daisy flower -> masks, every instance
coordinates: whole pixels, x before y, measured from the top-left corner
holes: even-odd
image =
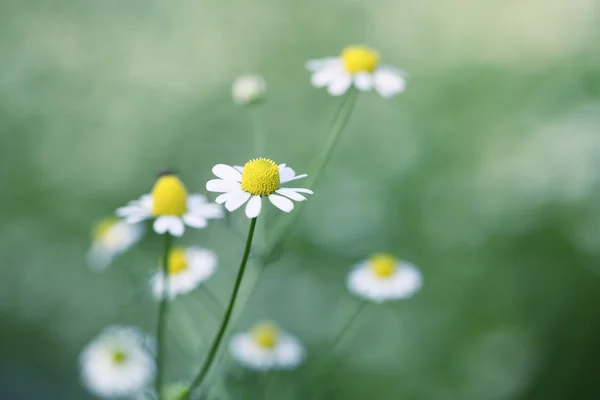
[[[167,269],[168,273],[168,279],[165,278],[162,268],[154,274],[151,279],[151,283],[153,294],[157,299],[161,299],[164,291],[165,281],[168,281],[167,294],[170,300],[179,294],[188,293],[195,289],[200,283],[205,281],[213,275],[216,269],[217,261],[216,255],[211,251],[197,247],[190,247],[186,248],[174,248],[169,252]]]
[[[271,322],[262,322],[257,324],[248,332],[238,333],[233,336],[230,343],[230,351],[233,357],[244,366],[253,369],[261,370],[282,369],[292,369],[300,365],[303,361],[305,356],[303,347],[297,338],[289,334],[284,332],[275,324]]]
[[[112,261],[117,256],[123,253],[140,240],[143,235],[145,228],[140,224],[127,224],[122,220],[112,217],[104,219],[96,224],[92,232],[92,244],[88,252],[88,262],[91,268],[97,270],[105,269]]]
[[[219,164],[213,167],[212,171],[219,179],[210,180],[206,185],[207,191],[223,193],[216,198],[216,203],[221,204],[225,203],[225,208],[230,212],[237,209],[248,201],[245,211],[248,218],[255,218],[260,214],[262,205],[262,197],[267,197],[272,204],[284,212],[289,212],[295,207],[291,200],[300,201],[307,200],[301,193],[313,194],[312,190],[301,188],[285,188],[280,186],[286,183],[306,177],[306,174],[296,175],[294,170],[283,164],[278,165],[270,159],[259,158],[248,161],[244,167]]]
[[[419,270],[413,265],[405,261],[401,261],[390,255],[386,254],[377,254],[353,267],[355,268],[349,273],[347,280],[348,289],[356,295],[364,299],[379,303],[386,301],[411,297],[417,291],[422,287],[422,276]]]
[[[215,204],[208,203],[205,196],[198,194],[189,195],[185,186],[173,173],[167,171],[160,174],[150,194],[143,195],[137,200],[133,200],[126,206],[117,209],[116,214],[124,218],[127,223],[136,223],[148,219],[154,218],[153,228],[156,233],[160,234],[169,233],[174,236],[182,236],[185,230],[184,224],[195,228],[206,228],[208,219],[223,218],[222,208]]]
[[[92,394],[102,398],[118,398],[134,396],[140,393],[152,384],[156,369],[154,357],[154,345],[153,340],[136,328],[132,327],[113,326],[105,329],[91,342],[85,348],[79,356],[81,378],[84,385]]]
[[[259,75],[242,75],[235,80],[232,86],[232,96],[235,103],[242,105],[249,105],[258,103],[264,99],[266,93],[267,87],[266,83],[263,77]]]
[[[368,47],[359,45],[344,48],[339,57],[333,57],[309,60],[306,64],[306,68],[312,73],[311,82],[316,88],[327,87],[330,94],[336,96],[344,94],[352,85],[362,92],[374,89],[384,98],[389,98],[398,93],[404,91],[406,84],[405,73],[391,66],[380,65],[380,58],[378,53]]]

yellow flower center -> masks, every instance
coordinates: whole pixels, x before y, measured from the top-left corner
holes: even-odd
[[[351,46],[347,47],[342,51],[341,56],[346,71],[350,73],[365,72],[371,73],[375,70],[379,63],[379,54],[375,51],[365,46],[358,45],[356,46]]]
[[[244,167],[242,176],[241,185],[243,190],[253,195],[268,196],[275,192],[280,187],[280,178],[278,165],[270,159],[258,158],[247,162]]]
[[[117,219],[113,217],[109,217],[102,220],[95,225],[92,231],[92,239],[95,241],[101,240],[106,234],[109,230],[117,221]]]
[[[120,351],[114,351],[112,355],[112,361],[117,364],[121,364],[125,362],[127,358],[126,354],[124,352]]]
[[[154,216],[160,216],[164,215],[173,216],[182,216],[187,210],[187,190],[181,181],[174,175],[163,175],[158,178],[151,192],[153,201],[152,214]]]
[[[264,322],[256,325],[251,331],[251,335],[256,344],[260,347],[264,349],[273,349],[278,342],[279,334],[279,330],[276,324],[269,322]]]
[[[397,259],[389,254],[378,254],[373,256],[369,259],[369,263],[372,270],[377,277],[383,278],[387,278],[393,275],[397,268]]]
[[[175,275],[187,269],[187,261],[184,248],[175,248],[170,251],[168,258],[168,266],[167,270],[169,275]]]

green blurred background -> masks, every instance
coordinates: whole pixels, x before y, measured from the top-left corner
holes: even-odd
[[[339,100],[311,87],[303,64],[308,58],[335,55],[347,44],[364,43],[379,49],[385,62],[405,69],[410,77],[407,91],[389,102],[372,93],[362,95],[343,138],[286,246],[284,255],[264,273],[234,327],[244,330],[259,319],[273,319],[300,338],[308,348],[309,361],[297,371],[260,376],[242,371],[225,357],[211,377],[214,399],[397,399],[468,400],[600,398],[600,310],[600,52],[600,3],[595,0],[453,0],[293,1],[126,0],[3,0],[0,4],[0,316],[0,399],[90,399],[79,383],[76,359],[81,348],[107,324],[133,324],[153,333],[156,308],[146,283],[160,254],[160,240],[151,234],[104,273],[89,272],[85,262],[91,225],[127,201],[149,191],[159,168],[174,167],[191,191],[202,191],[215,163],[242,164],[253,155],[251,115],[230,101],[232,79],[244,72],[263,73],[269,86],[268,101],[261,111],[268,131],[267,156],[303,172],[322,144]],[[352,264],[374,252],[385,250],[420,265],[426,282],[421,292],[408,301],[368,307],[332,354],[329,343],[359,303],[345,290],[345,276]],[[170,321],[169,380],[187,380],[195,373],[217,325],[203,292],[176,299]],[[218,252],[221,268],[208,286],[225,303],[244,244],[220,221],[205,230],[186,234],[181,243],[202,245]],[[238,210],[231,223],[245,233],[248,222]],[[257,277],[256,261],[248,278]]]

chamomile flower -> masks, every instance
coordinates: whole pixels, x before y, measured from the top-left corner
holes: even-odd
[[[127,223],[136,223],[148,219],[155,218],[153,225],[154,231],[159,234],[169,233],[174,236],[182,236],[185,230],[184,224],[195,228],[206,228],[208,219],[223,218],[222,208],[216,204],[208,203],[205,196],[198,194],[189,195],[185,186],[175,175],[168,171],[160,174],[150,194],[143,195],[137,200],[133,200],[126,206],[117,209],[117,215],[124,218]]]
[[[219,204],[225,204],[225,208],[230,212],[237,209],[248,201],[245,211],[248,218],[255,218],[260,214],[262,206],[262,197],[267,197],[272,204],[284,212],[289,212],[295,207],[291,200],[300,201],[307,200],[301,193],[313,194],[312,190],[301,188],[285,188],[280,186],[286,183],[306,177],[306,174],[296,175],[294,170],[283,164],[278,165],[270,159],[259,158],[248,161],[244,167],[219,164],[213,167],[212,171],[219,179],[210,180],[206,185],[207,191],[222,193],[214,200]]]
[[[406,84],[405,73],[391,66],[380,65],[380,57],[377,52],[365,46],[356,45],[344,48],[339,57],[333,57],[309,60],[306,64],[306,68],[312,73],[311,81],[314,87],[327,87],[330,94],[336,96],[344,94],[352,85],[362,92],[374,89],[384,98],[389,98],[398,93],[404,91]]]
[[[156,370],[153,352],[155,346],[153,340],[136,328],[132,327],[114,326],[105,329],[91,342],[85,348],[80,355],[80,372],[84,386],[93,394],[101,398],[120,398],[134,396],[144,391],[153,381]]]
[[[168,279],[166,279],[161,267],[154,275],[151,279],[151,285],[154,296],[158,299],[162,298],[166,280],[168,282],[167,295],[171,299],[180,294],[187,293],[195,289],[198,285],[211,277],[215,273],[217,262],[217,257],[213,252],[199,247],[189,247],[187,248],[174,248],[169,252],[167,269],[168,273]]]
[[[242,105],[249,105],[261,102],[264,98],[266,93],[267,87],[266,83],[263,77],[259,75],[242,75],[235,80],[232,86],[232,96],[235,103]]]
[[[305,357],[304,348],[297,338],[283,331],[275,324],[271,322],[262,322],[255,325],[249,332],[237,333],[232,337],[229,348],[232,355],[236,360],[246,367],[259,370],[284,369],[292,369],[300,365],[303,361]]]
[[[144,227],[140,224],[127,224],[122,220],[112,217],[108,217],[97,223],[93,230],[92,237],[92,243],[88,252],[88,261],[90,268],[97,270],[105,269],[112,261],[117,256],[123,253],[140,240],[144,232]]]
[[[422,287],[422,276],[420,271],[413,265],[407,262],[399,260],[388,254],[377,254],[353,267],[355,268],[349,273],[347,280],[348,289],[356,295],[364,299],[379,303],[386,301],[411,297],[417,291]]]

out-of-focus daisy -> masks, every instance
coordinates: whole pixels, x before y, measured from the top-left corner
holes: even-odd
[[[91,342],[85,348],[80,355],[80,371],[83,383],[92,394],[102,398],[118,398],[134,396],[144,391],[153,381],[156,370],[155,362],[153,353],[155,345],[152,339],[136,328],[132,327],[114,326],[105,329]]]
[[[92,233],[92,244],[88,252],[88,262],[91,268],[97,270],[105,269],[112,261],[115,257],[123,253],[140,240],[144,232],[144,227],[140,224],[128,224],[121,220],[113,217],[109,217],[96,224]]]
[[[309,60],[306,64],[306,68],[312,73],[311,81],[314,87],[327,87],[330,94],[336,96],[344,94],[352,85],[363,92],[374,89],[384,98],[389,98],[398,93],[404,91],[406,84],[405,73],[391,66],[380,65],[380,57],[377,52],[363,45],[356,45],[344,48],[339,57],[333,57]]]
[[[261,370],[280,369],[292,369],[298,366],[303,362],[305,355],[303,347],[297,338],[283,331],[275,324],[271,322],[262,322],[257,324],[248,332],[238,333],[233,336],[230,345],[230,351],[233,357],[243,365],[249,368]]]
[[[353,270],[349,273],[347,282],[349,290],[356,295],[370,301],[380,303],[386,301],[411,297],[417,291],[422,287],[422,276],[419,270],[413,265],[407,262],[399,260],[388,254],[376,254],[370,258],[356,265]]]
[[[216,270],[217,258],[215,254],[211,251],[197,247],[190,247],[186,248],[173,248],[168,255],[168,263],[167,267],[168,273],[168,284],[167,293],[168,297],[172,299],[177,295],[187,293],[195,289],[199,284],[212,276]],[[157,299],[161,299],[163,294],[165,282],[165,277],[161,267],[154,275],[151,279],[152,290],[154,295]]]
[[[196,228],[206,228],[208,219],[223,218],[222,208],[216,204],[208,203],[205,196],[198,194],[189,195],[185,186],[173,173],[167,171],[160,174],[150,194],[143,195],[137,200],[133,200],[126,206],[117,209],[117,215],[124,218],[127,223],[136,223],[151,218],[155,218],[153,225],[154,231],[159,234],[169,233],[174,236],[182,236],[185,229],[183,224]]]
[[[295,207],[291,200],[300,201],[307,200],[301,193],[313,194],[312,190],[301,188],[285,188],[280,186],[286,183],[306,177],[306,174],[296,175],[294,170],[283,164],[278,165],[270,159],[259,158],[248,161],[244,167],[221,164],[216,165],[212,170],[219,179],[210,180],[206,185],[207,191],[223,193],[216,198],[216,203],[221,204],[225,203],[225,208],[229,211],[234,211],[248,201],[245,211],[248,218],[255,218],[260,214],[262,205],[262,197],[268,197],[271,203],[284,212],[289,212]]]
[[[263,77],[255,74],[251,74],[247,75],[242,75],[235,80],[232,86],[232,96],[235,103],[243,105],[248,105],[257,103],[263,100],[267,89],[266,83]]]

